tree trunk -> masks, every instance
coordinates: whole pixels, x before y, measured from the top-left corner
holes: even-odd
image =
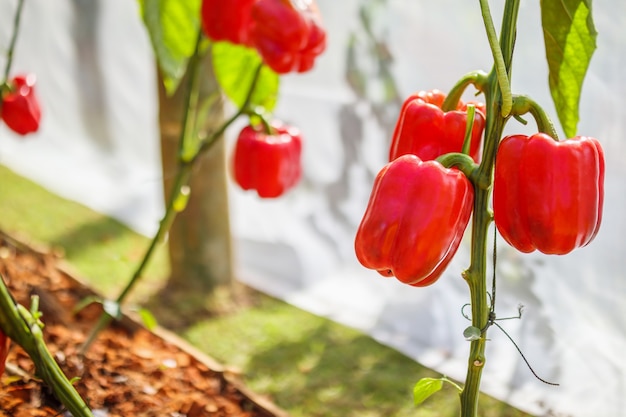
[[[233,280],[231,242],[224,141],[221,137],[195,164],[190,181],[191,194],[186,209],[178,214],[170,230],[168,238],[171,275],[166,287],[161,293],[160,305],[167,300],[176,305],[178,317],[185,317],[186,313],[195,313],[214,309],[217,295],[230,294]],[[171,192],[172,182],[178,168],[178,150],[184,110],[187,82],[185,76],[174,96],[166,96],[161,76],[159,74],[159,119],[161,135],[161,147],[165,197],[167,201]],[[210,54],[206,54],[199,69],[200,103],[208,96],[218,91],[211,64]],[[205,126],[207,133],[215,130],[223,121],[223,101],[218,99],[211,105]],[[173,326],[181,323],[168,323]]]

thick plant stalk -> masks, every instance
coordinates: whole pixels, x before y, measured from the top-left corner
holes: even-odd
[[[495,157],[498,144],[508,117],[502,115],[503,96],[502,85],[509,85],[508,80],[504,83],[499,79],[503,76],[510,77],[517,18],[520,0],[506,0],[500,40],[501,57],[507,73],[503,75],[500,59],[494,59],[495,64],[485,83],[483,92],[486,98],[487,112],[485,135],[485,144],[481,163],[472,179],[475,189],[474,211],[472,227],[471,259],[470,266],[464,275],[470,290],[472,317],[472,326],[481,330],[481,337],[471,342],[465,385],[460,395],[462,417],[474,417],[478,415],[479,390],[481,377],[486,361],[485,355],[486,337],[489,321],[490,306],[487,294],[487,234],[493,218],[489,208],[489,203]],[[493,33],[488,32],[488,36],[492,37]],[[481,6],[487,3],[481,1]],[[508,90],[507,95],[512,94]],[[495,41],[491,38],[490,43]]]
[[[33,361],[36,367],[37,373],[53,391],[55,395],[74,417],[93,417],[92,412],[71,384],[58,365],[47,348],[43,337],[42,324],[36,316],[36,312],[31,312],[14,301],[7,288],[1,275],[0,278],[0,327],[8,337],[23,348]]]

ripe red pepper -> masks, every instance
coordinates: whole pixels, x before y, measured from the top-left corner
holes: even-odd
[[[404,155],[387,164],[377,175],[366,211],[357,231],[355,242],[356,255],[361,264],[367,268],[374,269],[384,276],[394,276],[401,282],[415,286],[425,286],[434,283],[443,272],[456,252],[468,223],[472,210],[474,193],[471,183],[464,174],[456,169],[445,168],[438,161],[423,161],[414,155]]]
[[[252,126],[247,126],[240,132],[236,144],[233,163],[235,180],[243,190],[255,189],[261,198],[273,198],[279,196],[297,184],[301,177],[301,159],[302,139],[299,130],[293,127],[274,122],[272,126],[274,132],[269,134]]]
[[[35,132],[39,129],[41,114],[40,105],[34,89],[36,78],[33,74],[28,75],[20,75],[16,76],[12,79],[10,84],[11,88],[9,92],[4,93],[2,97],[2,104],[0,108],[0,116],[4,121],[8,127],[20,135],[24,135]]]
[[[252,23],[251,9],[253,4],[256,0],[203,0],[201,10],[202,27],[206,35],[214,41],[227,41],[236,44],[251,46],[249,37],[250,27]]]
[[[315,58],[325,50],[326,44],[326,34],[321,22],[321,17],[315,0],[257,0],[252,7],[252,25],[250,35],[252,42],[267,65],[277,73],[283,74],[295,71],[300,72],[308,71],[313,67]]]
[[[423,160],[432,160],[446,153],[462,151],[467,121],[467,103],[459,102],[456,110],[444,112],[441,108],[446,96],[443,92],[436,90],[420,91],[407,98],[403,104],[394,132],[390,149],[389,161],[405,154],[415,154]],[[478,163],[481,139],[485,124],[485,111],[483,103],[473,103],[476,107],[470,147],[470,156]]]
[[[499,232],[509,244],[522,252],[529,253],[536,249],[545,254],[566,254],[591,242],[598,232],[601,223],[603,207],[605,162],[602,147],[596,139],[589,137],[576,137],[560,142],[543,133],[531,136],[517,135],[505,137],[499,145],[496,157],[493,197],[494,220]]]

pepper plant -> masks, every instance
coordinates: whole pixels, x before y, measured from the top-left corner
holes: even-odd
[[[563,255],[590,243],[596,235],[601,224],[604,192],[604,157],[600,142],[593,138],[576,135],[581,86],[594,49],[596,36],[591,13],[591,0],[541,0],[541,12],[549,70],[549,85],[564,132],[571,139],[559,140],[556,130],[543,108],[528,96],[513,94],[510,85],[517,20],[520,0],[505,0],[499,37],[493,24],[488,0],[479,0],[480,7],[494,63],[490,72],[475,71],[461,77],[447,95],[437,92],[418,92],[407,99],[399,115],[390,150],[390,161],[377,176],[369,202],[355,238],[356,256],[364,266],[413,286],[431,285],[437,280],[457,250],[471,212],[471,261],[462,276],[469,286],[472,324],[463,333],[470,342],[467,375],[463,387],[453,384],[459,390],[462,417],[478,416],[479,389],[482,371],[486,365],[485,349],[489,327],[495,323],[495,271],[489,293],[487,270],[487,234],[493,222],[507,242],[520,251]],[[503,139],[505,124],[526,115],[535,118],[538,133],[531,136],[513,135]],[[417,405],[440,389],[447,378],[433,379],[419,380],[414,389],[414,400]],[[483,96],[485,105],[476,102],[466,106],[459,100],[471,85]],[[426,166],[445,175],[426,174]]]
[[[210,0],[196,0],[188,2],[139,0],[141,11],[152,42],[167,93],[171,94],[183,87],[185,95],[177,158],[178,166],[165,207],[165,213],[140,263],[116,299],[102,301],[104,312],[83,345],[82,351],[86,352],[101,330],[121,314],[121,306],[142,276],[157,247],[164,239],[176,216],[185,209],[190,195],[190,180],[194,167],[204,154],[222,138],[225,131],[239,119],[247,117],[250,123],[240,133],[234,154],[232,170],[234,180],[245,190],[254,189],[261,198],[279,197],[297,184],[301,176],[300,160],[302,140],[299,130],[269,119],[277,100],[280,74],[309,72],[326,45],[326,33],[315,1],[277,0],[240,1],[228,6],[222,1]],[[222,94],[231,100],[236,109],[229,118],[212,130],[204,129],[203,122],[209,116],[204,112],[215,98],[210,96],[201,101],[199,90],[199,82],[202,75],[200,62],[207,54],[211,54],[215,74]],[[186,85],[180,85],[185,74]]]
[[[165,238],[175,217],[185,209],[191,191],[190,180],[194,167],[203,155],[221,139],[228,128],[241,118],[247,118],[250,124],[242,131],[233,163],[233,178],[245,189],[255,189],[262,198],[277,198],[297,184],[301,176],[300,160],[302,143],[301,133],[295,128],[270,119],[277,99],[280,75],[295,72],[302,73],[312,69],[318,56],[326,49],[326,33],[315,1],[279,0],[250,0],[229,4],[221,0],[195,0],[180,2],[176,0],[140,0],[139,4],[151,39],[167,93],[172,94],[180,88],[184,91],[184,109],[177,152],[177,170],[159,227],[132,276],[115,300],[86,299],[78,309],[93,302],[100,302],[104,310],[82,347],[82,355],[87,351],[102,329],[121,316],[121,305],[141,278],[157,247]],[[33,300],[31,311],[14,302],[0,276],[0,369],[3,365],[10,339],[21,345],[36,363],[38,371],[66,407],[76,416],[89,417],[92,413],[75,391],[50,354],[45,345],[37,300]],[[0,87],[0,114],[8,126],[19,134],[24,135],[38,130],[41,111],[34,90],[35,77],[18,75],[8,80],[23,2],[19,0],[4,79]],[[215,97],[200,98],[199,84],[203,76],[201,62],[210,53],[221,93],[231,100],[235,108],[232,115],[212,130],[204,129],[204,121],[210,116],[207,111]]]

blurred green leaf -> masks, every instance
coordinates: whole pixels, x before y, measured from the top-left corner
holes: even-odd
[[[212,45],[213,62],[216,78],[226,96],[240,108],[244,103],[256,71],[262,61],[256,50],[225,42],[218,42]],[[279,86],[279,76],[268,67],[263,65],[250,104],[252,108],[261,107],[267,112],[271,112],[276,104]]]
[[[172,94],[176,89],[185,72],[189,57],[193,55],[200,28],[200,8],[201,0],[138,0],[142,17],[148,32],[159,67],[162,71],[167,93]]]
[[[157,327],[157,321],[154,315],[148,310],[144,308],[138,309],[138,313],[145,327],[150,331],[151,331]]]
[[[422,403],[431,396],[442,389],[443,385],[443,380],[439,378],[423,378],[417,382],[413,389],[414,403],[416,406]]]
[[[575,136],[579,119],[579,104],[582,86],[590,61],[595,50],[597,33],[592,19],[591,0],[540,0],[541,8],[542,22],[547,60],[549,68],[549,85],[558,116],[564,131],[568,137]]]

